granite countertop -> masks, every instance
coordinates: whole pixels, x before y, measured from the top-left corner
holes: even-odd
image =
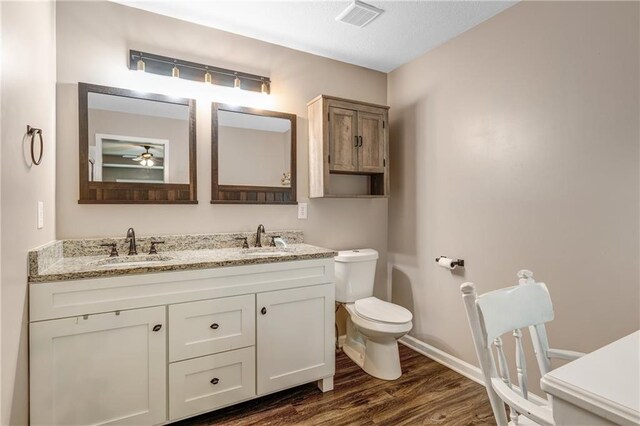
[[[162,238],[170,242],[167,246],[175,250],[163,251],[164,246],[158,246],[158,254],[148,255],[139,243],[138,255],[129,256],[121,248],[119,257],[109,257],[104,247],[97,249],[100,255],[95,254],[96,249],[104,239],[57,241],[29,252],[29,283],[40,283],[91,278],[109,277],[170,271],[179,271],[291,261],[322,258],[331,258],[337,255],[336,251],[302,243],[302,235],[297,231],[283,231],[275,234],[284,234],[288,236],[287,241],[295,241],[284,248],[268,247],[243,249],[238,247],[237,235],[246,236],[241,234],[211,234],[202,239],[191,236],[168,236]],[[203,245],[203,239],[210,242]]]

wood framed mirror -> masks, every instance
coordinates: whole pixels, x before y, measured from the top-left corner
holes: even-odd
[[[296,115],[286,113],[213,103],[212,108],[212,196],[211,203],[232,204],[297,204],[296,197]]]
[[[196,179],[196,110],[195,100],[83,83],[78,83],[79,107],[79,204],[197,204]]]

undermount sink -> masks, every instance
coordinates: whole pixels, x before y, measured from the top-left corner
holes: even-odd
[[[135,255],[133,256],[111,257],[107,259],[102,259],[94,262],[94,265],[105,268],[124,267],[133,267],[138,266],[153,265],[175,259],[171,256],[161,255]]]
[[[241,254],[249,256],[282,256],[290,254],[290,252],[276,247],[254,247],[256,248],[242,249]]]

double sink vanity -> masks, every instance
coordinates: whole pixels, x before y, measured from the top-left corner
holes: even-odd
[[[67,240],[53,242],[29,253],[30,308],[30,383],[32,424],[164,424],[298,385],[317,381],[321,391],[332,390],[334,369],[334,251],[304,244],[302,231],[283,231],[276,234],[248,233],[163,236],[161,240],[141,237],[132,244],[132,238]],[[278,243],[275,248],[268,243],[274,240]]]

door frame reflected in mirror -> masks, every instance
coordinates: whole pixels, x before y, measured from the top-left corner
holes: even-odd
[[[196,103],[194,99],[172,97],[163,95],[84,83],[78,83],[79,121],[79,204],[197,204],[196,115]],[[89,179],[89,122],[88,118],[89,110],[88,105],[89,93],[95,93],[188,106],[189,152],[189,183],[96,182]]]
[[[212,170],[212,187],[211,204],[297,204],[297,194],[296,185],[297,179],[296,158],[297,136],[297,116],[293,114],[251,108],[219,103],[212,103],[211,129],[212,135],[212,160],[211,164]],[[291,124],[290,129],[291,140],[290,159],[290,186],[280,186],[226,185],[220,184],[219,167],[219,122],[218,111],[234,112],[265,117],[271,117],[289,120]],[[251,167],[251,164],[242,164],[241,167]]]

